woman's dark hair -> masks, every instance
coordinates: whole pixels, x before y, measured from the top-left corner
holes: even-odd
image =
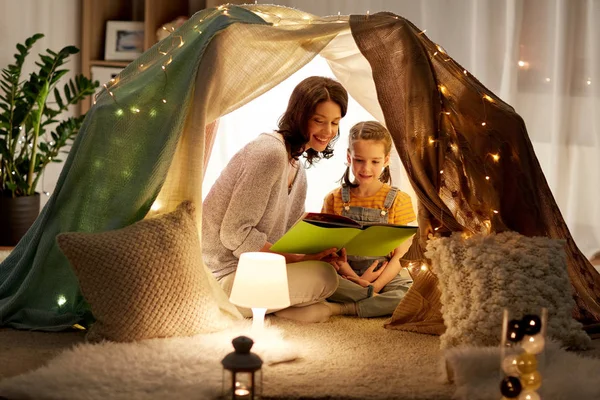
[[[386,156],[390,155],[393,142],[389,131],[380,123],[376,121],[366,121],[364,122],[360,122],[351,127],[349,135],[349,150],[351,150],[354,143],[359,140],[370,140],[384,144],[384,152]],[[386,165],[383,170],[379,178],[380,181],[391,185],[392,182],[389,165]],[[350,166],[347,166],[345,172],[340,181],[344,185],[351,187],[355,187],[360,186],[350,181]]]
[[[321,153],[313,149],[303,150],[310,138],[307,133],[309,120],[314,114],[319,103],[330,100],[339,105],[341,110],[341,116],[344,117],[347,111],[348,99],[347,91],[338,81],[325,77],[314,76],[305,79],[296,86],[291,95],[285,112],[280,119],[278,132],[282,134],[291,157],[297,160],[304,152],[309,165],[322,158],[330,158],[333,154],[333,145],[339,136],[339,125],[337,134],[327,146],[325,150]]]

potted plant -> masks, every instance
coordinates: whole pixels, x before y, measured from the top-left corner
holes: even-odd
[[[61,150],[75,138],[83,121],[84,115],[64,118],[60,115],[83,99],[93,94],[98,84],[80,74],[66,82],[61,91],[58,86],[59,81],[70,70],[62,68],[71,55],[78,53],[79,49],[73,46],[67,46],[58,52],[47,49],[36,63],[37,70],[31,73],[28,80],[21,79],[24,63],[33,45],[45,35],[38,33],[16,45],[15,63],[3,68],[0,80],[0,246],[10,246],[16,244],[39,215],[40,197],[35,188],[46,166],[52,162],[62,162],[58,157]]]

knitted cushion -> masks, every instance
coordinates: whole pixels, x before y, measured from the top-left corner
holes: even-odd
[[[241,318],[240,314],[230,303],[210,273],[204,266],[202,260],[193,204],[185,201],[173,212],[156,217],[140,221],[122,229],[99,233],[64,233],[57,236],[59,246],[72,265],[78,278],[83,295],[89,304],[96,321],[89,330],[88,339],[94,341],[105,339],[116,341],[131,341],[151,338],[192,335],[226,328],[232,320]]]
[[[431,259],[432,271],[438,276],[441,295],[443,317],[447,330],[441,337],[441,347],[445,348],[464,344],[477,346],[498,345],[502,332],[502,314],[505,307],[513,317],[520,318],[527,313],[539,313],[542,306],[548,308],[548,319],[547,336],[556,339],[568,347],[585,348],[591,341],[583,331],[580,324],[571,317],[574,303],[567,271],[564,241],[540,237],[526,237],[514,232],[505,232],[500,234],[476,235],[466,239],[459,233],[443,238],[434,238],[428,242],[426,256]]]

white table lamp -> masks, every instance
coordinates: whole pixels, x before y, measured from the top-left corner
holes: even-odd
[[[249,252],[241,254],[238,265],[229,301],[238,306],[252,309],[253,315],[253,329],[262,329],[264,325],[264,317],[267,309],[282,309],[290,306],[289,291],[288,287],[286,263],[284,256],[278,254],[262,252]]]

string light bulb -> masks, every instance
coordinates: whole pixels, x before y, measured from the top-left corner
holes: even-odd
[[[492,103],[494,103],[494,99],[488,95],[486,94],[483,95],[483,99],[484,99]]]
[[[497,154],[491,154],[491,156],[495,162],[499,161],[500,155],[496,153]]]

